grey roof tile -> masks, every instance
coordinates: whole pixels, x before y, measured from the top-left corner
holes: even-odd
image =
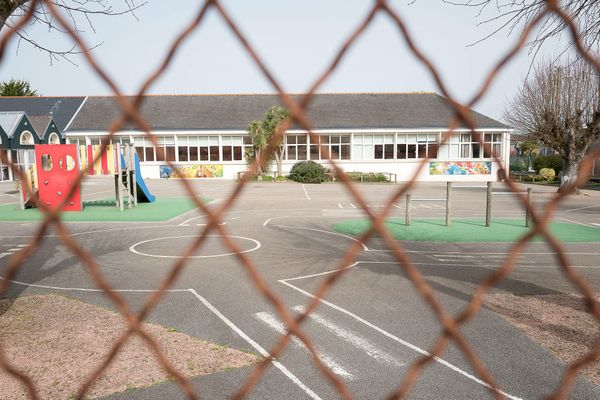
[[[429,128],[442,129],[447,128],[454,114],[453,110],[445,98],[434,93],[341,93],[337,94],[316,94],[309,109],[309,116],[316,129],[406,129]],[[153,130],[245,130],[252,120],[262,119],[264,112],[271,106],[280,104],[279,97],[271,94],[258,94],[254,95],[151,95],[144,98],[141,109],[143,117]],[[68,131],[90,131],[95,130],[106,131],[111,122],[120,116],[121,112],[114,97],[89,97],[71,125]],[[473,111],[472,114],[479,128],[508,128],[500,122]],[[138,130],[133,124],[129,123],[123,130]],[[300,95],[292,96],[298,101]]]
[[[52,117],[48,116],[29,116],[29,119],[34,129],[40,138],[44,138],[43,137],[49,125],[52,120]]]
[[[48,116],[52,115],[59,129],[63,131],[73,116],[79,108],[85,97],[0,97],[0,111],[24,111],[29,117],[42,116]]]

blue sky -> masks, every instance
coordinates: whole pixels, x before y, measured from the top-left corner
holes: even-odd
[[[222,3],[285,89],[291,92],[303,92],[322,73],[344,41],[366,15],[372,2],[367,0],[309,0],[297,1],[259,0],[229,0]],[[466,46],[492,31],[493,25],[478,26],[477,9],[447,5],[438,0],[417,0],[413,5],[404,0],[390,2],[405,20],[418,45],[439,69],[452,94],[462,101],[467,101],[476,91],[489,71],[518,37],[502,33],[474,46]],[[124,93],[135,93],[146,76],[156,67],[177,34],[197,13],[202,3],[198,0],[150,1],[136,12],[138,20],[129,15],[117,17],[97,17],[93,19],[95,33],[81,21],[87,32],[83,35],[90,44],[102,43],[93,53]],[[149,93],[166,94],[229,93],[266,93],[274,91],[214,9],[199,28],[180,50],[174,63],[151,89]],[[439,91],[430,75],[409,51],[392,21],[382,13],[352,48],[332,77],[322,88],[321,92],[390,92]],[[62,61],[50,65],[47,55],[23,43],[18,51],[15,39],[0,62],[0,80],[15,78],[26,79],[44,95],[111,95],[110,89],[94,74],[81,57],[72,57],[78,66]],[[475,106],[476,110],[495,118],[501,118],[529,69],[531,60],[526,51],[522,51],[499,76],[484,99]],[[69,42],[57,34],[50,34],[41,26],[29,27],[29,34],[46,45],[56,48],[69,48]],[[555,42],[545,46],[543,56],[556,54]],[[123,4],[116,0],[112,2],[116,10]]]

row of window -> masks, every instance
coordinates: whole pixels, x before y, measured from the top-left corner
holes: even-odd
[[[284,143],[284,159],[292,161],[305,160],[325,160],[329,157],[335,160],[396,160],[429,158],[452,159],[489,158],[502,155],[502,133],[467,133],[453,134],[445,144],[440,145],[440,134],[390,134],[320,135],[316,138],[311,138],[305,134],[287,134]],[[133,139],[140,161],[149,162],[171,161],[176,162],[215,161],[244,161],[252,146],[251,138],[247,136],[214,135],[205,136],[155,136],[156,145],[148,137],[134,137]],[[110,143],[128,144],[131,140],[127,137],[114,137]],[[68,142],[80,145],[87,144],[84,137],[71,137]],[[89,138],[89,144],[101,144],[101,138]]]

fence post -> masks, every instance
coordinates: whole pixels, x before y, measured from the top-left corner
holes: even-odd
[[[451,194],[452,182],[447,182],[446,199],[446,225],[448,228],[451,224]]]
[[[532,206],[532,188],[527,188],[527,202],[528,206],[526,209],[526,217],[525,226],[528,227],[530,226],[530,209]]]
[[[491,213],[492,193],[492,182],[490,181],[488,183],[487,181],[487,186],[486,207],[486,221],[485,226],[488,227],[491,225]]]
[[[410,216],[410,208],[411,198],[411,194],[406,194],[406,205],[405,224],[407,226],[409,226],[411,221]]]

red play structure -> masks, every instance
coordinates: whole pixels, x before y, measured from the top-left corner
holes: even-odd
[[[101,175],[113,174],[115,182],[115,205],[123,211],[127,202],[127,208],[137,207],[138,202],[155,202],[155,197],[149,191],[140,173],[139,159],[133,145],[108,145],[105,152],[99,153],[99,147],[95,149],[91,145],[79,148],[74,144],[57,144],[47,145],[35,145],[35,164],[31,165],[26,161],[24,168],[25,181],[21,183],[21,209],[35,207],[36,203],[33,199],[38,198],[40,203],[53,210],[58,208],[71,191],[80,171],[80,156],[86,173]],[[83,207],[81,195],[81,186],[77,185],[72,194],[61,209],[65,211],[82,211]],[[93,162],[95,155],[98,150],[97,162]],[[95,164],[101,165],[101,169],[94,169]]]
[[[37,170],[39,201],[43,204],[51,209],[55,209],[61,205],[65,198],[72,189],[71,187],[76,180],[79,172],[78,151],[76,144],[54,145],[41,144],[35,146],[35,151]],[[81,188],[78,184],[72,195],[61,210],[66,211],[82,211]]]

